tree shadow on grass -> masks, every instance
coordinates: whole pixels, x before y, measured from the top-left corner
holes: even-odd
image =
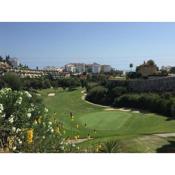
[[[170,121],[175,120],[175,117],[167,117],[166,121]]]
[[[169,141],[169,143],[165,145],[164,145],[156,150],[157,153],[175,153],[175,141]]]

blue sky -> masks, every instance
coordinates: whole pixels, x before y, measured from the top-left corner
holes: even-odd
[[[83,62],[88,63],[97,62],[103,64],[110,64],[115,68],[128,70],[129,64],[132,63],[136,66],[149,58],[154,59],[159,66],[164,65],[175,65],[175,23],[100,23],[71,23],[0,23],[0,55],[4,56],[8,54],[13,57],[19,58],[21,62],[30,66],[31,67],[35,67],[37,66],[42,67],[47,65],[54,66],[61,66],[70,62]]]

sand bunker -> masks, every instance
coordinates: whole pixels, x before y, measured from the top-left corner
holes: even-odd
[[[55,96],[55,93],[49,93],[48,96],[50,97]]]

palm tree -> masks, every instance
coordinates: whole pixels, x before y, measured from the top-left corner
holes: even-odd
[[[132,72],[133,64],[133,63],[130,63],[129,68],[130,66],[131,70]]]
[[[99,152],[104,153],[115,153],[120,152],[120,144],[118,140],[114,140],[116,141],[112,140],[110,141],[109,141],[103,144],[101,150],[100,148]]]

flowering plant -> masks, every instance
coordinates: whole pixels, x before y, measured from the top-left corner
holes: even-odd
[[[50,121],[48,114],[48,109],[45,108],[41,101],[37,96],[26,91],[14,91],[10,88],[0,89],[0,148],[1,152],[64,152],[64,136],[63,132],[64,130],[63,125],[56,120]]]

